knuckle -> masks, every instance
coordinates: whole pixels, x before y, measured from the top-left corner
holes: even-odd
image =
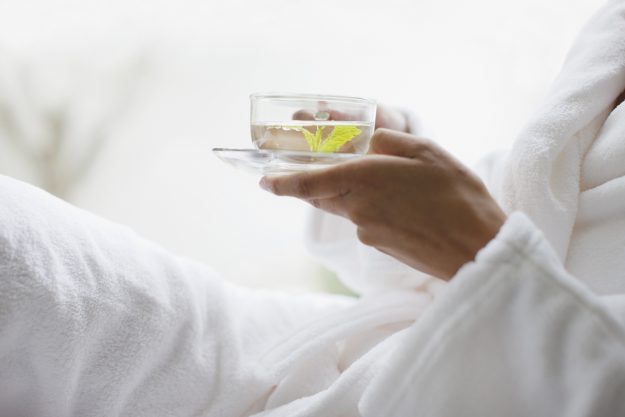
[[[381,128],[376,129],[373,135],[374,137],[381,138],[386,138],[393,134],[394,131],[390,129],[381,127]]]
[[[413,147],[418,150],[430,150],[432,147],[432,143],[429,139],[422,137],[415,136],[411,136],[412,142]]]
[[[437,152],[437,148],[435,144],[430,140],[425,138],[417,137],[413,137],[411,145],[411,158],[420,162],[430,164],[436,163],[440,159]]]
[[[306,177],[302,177],[297,181],[296,186],[296,194],[299,196],[303,197],[307,197],[311,195],[312,188],[310,179]]]
[[[367,229],[362,227],[358,227],[357,232],[357,236],[360,241],[364,244],[368,246],[373,246],[375,243],[375,236]]]
[[[371,224],[372,222],[371,214],[367,210],[363,210],[360,206],[352,209],[348,213],[350,218],[352,222],[358,226],[366,226]]]
[[[319,209],[320,207],[321,209],[321,201],[318,199],[311,199],[307,201],[314,207]]]
[[[374,131],[374,132],[371,138],[370,146],[375,149],[375,148],[380,146],[387,140],[390,135],[392,131],[388,129],[384,128],[379,128]]]
[[[351,188],[348,187],[344,185],[340,185],[338,189],[338,196],[342,198],[346,197],[352,192]]]

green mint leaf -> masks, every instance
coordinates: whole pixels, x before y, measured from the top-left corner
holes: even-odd
[[[308,144],[310,150],[314,152],[318,151],[322,141],[322,134],[325,126],[316,126],[316,131],[314,134],[304,127],[294,127],[291,129],[301,132],[304,136],[305,139]]]
[[[321,146],[322,140],[322,134],[325,127],[326,126],[317,126],[317,129],[315,135],[315,144],[314,148],[311,148],[311,151],[318,151],[320,146]]]
[[[321,152],[331,153],[335,152],[343,146],[361,133],[361,131],[358,127],[354,126],[335,126],[331,133],[328,136],[321,144],[317,150]]]
[[[305,139],[311,151],[316,151],[318,147],[316,135],[312,133],[307,129],[303,127],[294,128],[294,130],[300,131],[303,134]],[[319,132],[319,128],[317,128],[317,135]]]

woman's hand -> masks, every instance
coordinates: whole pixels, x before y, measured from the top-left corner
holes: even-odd
[[[474,259],[476,253],[494,237],[505,220],[505,215],[490,195],[479,178],[449,154],[429,140],[418,138],[408,134],[384,129],[374,132],[370,147],[370,155],[322,170],[280,176],[264,177],[259,185],[274,194],[297,197],[323,210],[348,218],[358,226],[358,237],[364,243],[374,247],[417,269],[444,279],[451,279],[462,265]]]

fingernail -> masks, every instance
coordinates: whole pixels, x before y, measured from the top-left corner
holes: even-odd
[[[259,183],[259,186],[264,190],[270,192],[272,192],[272,187],[270,182],[268,178],[266,177],[262,177]]]

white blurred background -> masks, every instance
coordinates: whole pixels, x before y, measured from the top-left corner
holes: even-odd
[[[257,178],[223,165],[211,153],[211,147],[250,147],[248,120],[250,92],[273,91],[343,94],[376,98],[381,102],[414,109],[435,133],[435,139],[469,164],[491,150],[507,147],[554,77],[575,34],[602,0],[472,0],[383,0],[148,1],[142,0],[0,0],[0,173],[32,182],[79,206],[117,222],[125,224],[176,253],[209,263],[227,278],[246,285],[301,290],[337,290],[332,276],[306,254],[302,238],[307,207],[296,201],[274,198],[257,188]]]

